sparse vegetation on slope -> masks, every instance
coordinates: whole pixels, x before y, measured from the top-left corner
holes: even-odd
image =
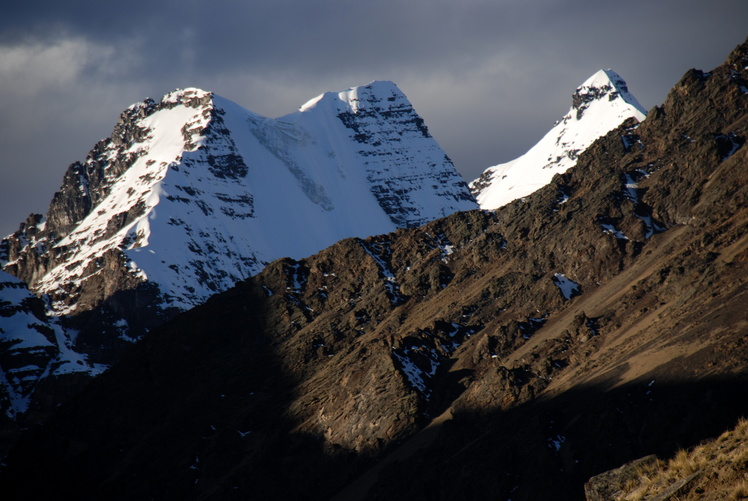
[[[679,449],[672,458],[663,460],[652,456],[638,460],[609,474],[604,474],[591,480],[587,486],[588,500],[598,499],[595,489],[604,486],[609,494],[604,498],[613,501],[647,501],[738,500],[748,498],[748,419],[741,418],[733,429],[724,432],[716,439],[709,440],[689,449]]]

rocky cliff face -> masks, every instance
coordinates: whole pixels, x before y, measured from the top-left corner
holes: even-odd
[[[482,209],[495,209],[532,193],[550,182],[554,175],[564,172],[575,164],[580,154],[597,139],[618,126],[627,119],[632,118],[641,121],[646,115],[645,110],[629,91],[626,82],[617,74],[609,69],[599,71],[578,87],[572,97],[572,105],[568,113],[534,146],[524,155],[512,161],[490,167],[469,185]]]
[[[329,499],[581,499],[585,482],[592,476],[648,454],[666,456],[723,431],[748,411],[743,395],[747,389],[748,263],[748,150],[743,146],[748,132],[748,47],[745,43],[711,74],[691,70],[641,125],[632,119],[596,142],[578,157],[577,165],[528,198],[494,211],[464,211],[413,229],[403,229],[378,237],[346,239],[308,258],[276,260],[259,273],[154,331],[38,432],[28,435],[9,456],[0,478],[9,491],[42,496],[63,493],[102,498],[221,499],[235,497]]]

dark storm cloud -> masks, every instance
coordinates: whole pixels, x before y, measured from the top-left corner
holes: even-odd
[[[488,166],[514,158],[530,148],[568,109],[573,89],[600,68],[612,67],[628,81],[631,90],[647,108],[663,102],[667,91],[689,67],[711,68],[721,63],[731,49],[745,38],[748,3],[741,0],[692,1],[678,0],[607,2],[580,0],[505,1],[485,0],[342,1],[338,0],[166,1],[85,2],[18,2],[0,15],[0,229],[7,234],[31,211],[43,213],[69,162],[82,159],[96,140],[109,134],[121,109],[148,96],[156,98],[177,87],[196,86],[212,90],[256,112],[272,116],[288,113],[319,93],[386,78],[397,82],[466,178],[472,179]]]

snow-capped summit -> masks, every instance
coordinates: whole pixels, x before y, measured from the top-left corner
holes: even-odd
[[[375,81],[367,86],[354,87],[338,92],[327,92],[312,99],[300,107],[300,112],[305,112],[315,108],[320,108],[326,106],[334,111],[346,111],[355,112],[365,108],[365,101],[373,99],[375,102],[378,98],[375,95],[389,95],[388,100],[393,97],[392,101],[398,100],[400,105],[410,106],[410,104],[394,83],[389,81]],[[364,103],[359,104],[362,98]]]
[[[624,80],[614,70],[599,70],[575,90],[571,109],[541,140],[526,153],[515,160],[487,168],[479,178],[469,184],[481,208],[491,210],[528,195],[547,184],[555,174],[564,172],[575,164],[578,156],[598,138],[619,125],[628,118],[633,117],[640,121],[646,116],[646,111],[629,91]]]
[[[2,242],[0,253],[5,269],[27,281],[34,292],[50,294],[56,313],[69,314],[91,308],[114,295],[146,283],[156,286],[164,308],[186,309],[262,269],[268,262],[284,256],[302,258],[346,237],[371,235],[419,225],[454,212],[477,208],[467,186],[402,92],[392,82],[374,82],[368,85],[324,94],[302,106],[299,111],[277,119],[265,118],[213,93],[193,88],[173,91],[158,102],[148,99],[124,111],[111,137],[98,143],[83,162],[72,164],[44,219],[38,217]]]

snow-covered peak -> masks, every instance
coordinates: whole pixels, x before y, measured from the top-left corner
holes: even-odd
[[[389,102],[389,107],[398,106],[411,106],[406,97],[392,81],[374,81],[367,85],[352,87],[339,92],[327,92],[316,97],[301,106],[300,112],[306,112],[321,109],[339,111],[349,111],[355,113],[376,103]]]
[[[577,118],[580,119],[583,113],[594,101],[611,102],[619,100],[627,104],[640,111],[642,116],[646,114],[645,110],[638,101],[629,91],[626,83],[617,73],[610,69],[601,69],[593,75],[577,88],[573,96],[573,109],[577,110]]]
[[[208,91],[192,88],[173,91],[157,102],[149,99],[128,108],[122,115],[111,137],[99,143],[83,162],[72,165],[47,217],[46,229],[35,239],[36,247],[22,246],[20,235],[8,262],[14,272],[28,279],[35,291],[52,295],[56,312],[67,315],[94,306],[123,286],[129,288],[145,281],[157,285],[166,307],[188,308],[262,269],[270,261],[285,256],[303,258],[346,237],[362,237],[426,223],[457,211],[477,208],[466,184],[403,94],[392,82],[373,82],[367,85],[324,94],[278,120],[261,116]]]
[[[522,156],[509,162],[490,167],[477,179],[470,183],[470,187],[481,208],[492,210],[528,195],[547,184],[555,174],[564,172],[575,164],[579,155],[596,140],[632,116],[641,121],[646,115],[646,111],[630,92],[624,80],[614,71],[609,69],[598,71],[577,88],[572,97],[572,106],[567,114],[532,148]]]
[[[623,91],[628,92],[626,83],[616,72],[611,69],[600,69],[579,86],[574,94],[581,94],[586,92],[590,89],[602,89],[606,91],[613,91],[618,92]]]

